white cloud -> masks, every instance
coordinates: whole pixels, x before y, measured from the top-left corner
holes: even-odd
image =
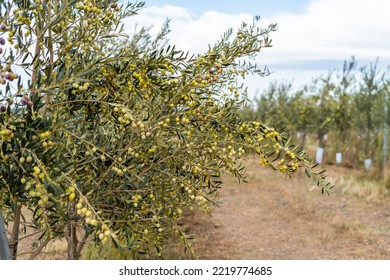
[[[170,42],[175,45],[180,49],[196,53],[201,53],[207,51],[209,44],[213,44],[219,40],[225,31],[230,28],[239,27],[242,22],[252,22],[253,16],[249,14],[228,14],[215,11],[209,11],[204,13],[198,17],[192,14],[190,10],[176,6],[166,5],[160,8],[152,6],[141,10],[140,14],[126,20],[127,30],[131,32],[135,24],[148,27],[153,26],[152,33],[156,34],[167,18],[171,20],[170,25],[171,29],[171,33],[169,34]]]
[[[280,27],[274,36],[275,45],[274,52],[274,56],[269,57],[270,62],[275,60],[282,61],[294,59],[296,60],[325,59],[335,60],[338,59],[346,59],[353,54],[364,59],[374,59],[378,56],[390,62],[390,50],[388,47],[390,44],[390,20],[388,16],[388,11],[390,11],[390,1],[384,0],[345,0],[341,1],[337,0],[317,0],[311,2],[304,14],[283,14],[274,19]]]
[[[256,79],[252,78],[248,80],[249,91],[253,94],[257,88],[263,89],[267,87],[267,82],[274,79],[295,80],[295,85],[300,85],[310,82],[312,77],[316,76],[320,73],[326,73],[329,68],[342,67],[342,61],[353,55],[360,61],[368,62],[380,57],[381,64],[390,65],[390,20],[389,16],[390,6],[390,0],[312,0],[305,11],[301,13],[280,14],[272,18],[265,18],[264,22],[276,22],[279,27],[278,31],[272,34],[273,48],[264,50],[259,56],[258,62],[262,65],[266,64],[276,72],[266,79]],[[238,28],[243,21],[251,22],[254,15],[244,13],[240,14],[230,14],[213,11],[209,11],[198,16],[193,15],[190,10],[180,7],[166,5],[162,7],[149,7],[141,10],[140,14],[129,19],[126,24],[130,32],[135,23],[146,26],[155,26],[152,32],[157,32],[167,17],[171,19],[171,25],[170,42],[175,44],[178,48],[192,52],[203,52],[207,50],[209,44],[214,44],[229,27]]]

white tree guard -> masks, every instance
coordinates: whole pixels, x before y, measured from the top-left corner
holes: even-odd
[[[324,149],[320,147],[317,148],[316,157],[316,162],[320,164],[322,163],[323,157]]]
[[[11,260],[9,245],[5,229],[5,227],[3,219],[1,209],[0,211],[0,260]]]
[[[365,159],[364,163],[366,171],[370,171],[372,167],[372,160],[370,159]]]
[[[343,153],[339,152],[337,153],[336,154],[336,164],[341,164],[342,162],[342,154]]]

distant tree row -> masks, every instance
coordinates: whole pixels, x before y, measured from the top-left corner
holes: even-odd
[[[306,139],[310,136],[318,141],[318,147],[324,148],[327,163],[335,163],[335,153],[342,153],[343,163],[354,166],[361,166],[364,161],[369,159],[376,168],[382,168],[387,161],[386,157],[388,148],[383,143],[387,134],[387,126],[390,120],[386,110],[389,105],[388,95],[390,82],[388,73],[379,69],[377,61],[362,67],[357,66],[356,61],[353,57],[350,61],[345,61],[342,69],[330,71],[325,75],[313,79],[312,83],[294,91],[291,82],[272,83],[266,91],[255,99],[253,103],[241,110],[245,117],[251,119],[260,119],[271,122],[275,127],[286,127],[292,137],[298,137],[303,149],[307,144]]]

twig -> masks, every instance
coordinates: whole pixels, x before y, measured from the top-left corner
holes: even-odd
[[[23,240],[30,237],[42,232],[44,231],[42,230],[38,231],[36,231],[28,235],[22,236],[24,237],[19,238],[19,241]]]
[[[46,238],[40,245],[32,254],[29,259],[30,260],[34,260],[35,258],[41,251],[50,241],[51,240],[50,238]]]
[[[51,72],[47,75],[52,76],[53,72],[54,58],[53,39],[52,33],[52,29],[53,28],[49,27],[48,32],[48,46],[49,52],[50,58],[49,56],[50,61],[49,62],[50,66],[49,71]],[[50,97],[49,93],[46,93],[45,96],[45,104],[43,108],[43,114],[41,115],[45,116],[47,112],[48,108],[48,104],[50,103]],[[49,4],[48,6],[48,13],[49,23],[51,20],[51,9]]]

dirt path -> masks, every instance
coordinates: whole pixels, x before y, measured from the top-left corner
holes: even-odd
[[[249,183],[238,185],[233,179],[227,178],[220,193],[221,207],[216,209],[212,217],[207,217],[197,214],[190,218],[192,224],[191,231],[197,236],[194,245],[199,259],[379,259],[390,259],[390,200],[373,203],[369,203],[351,196],[347,197],[341,195],[336,192],[330,197],[320,194],[318,190],[311,190],[310,182],[303,176],[297,176],[291,181],[282,177],[271,170],[257,167],[255,161],[249,161],[248,177]]]

